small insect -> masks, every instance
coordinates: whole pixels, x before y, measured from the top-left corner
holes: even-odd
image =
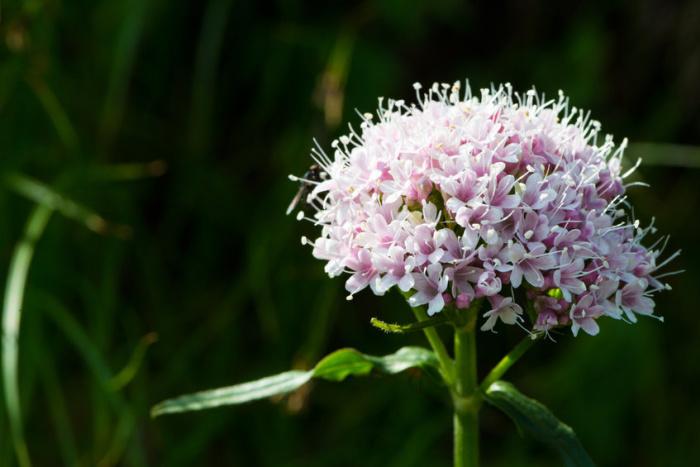
[[[297,208],[300,203],[307,203],[306,199],[316,184],[326,179],[328,175],[318,164],[312,164],[302,177],[290,176],[291,181],[298,181],[300,185],[299,189],[286,210],[286,215],[288,215]]]

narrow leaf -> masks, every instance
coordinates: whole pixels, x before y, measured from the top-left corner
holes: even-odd
[[[313,378],[317,378],[332,381],[341,381],[350,376],[361,376],[369,374],[374,370],[387,374],[395,374],[414,367],[420,368],[433,369],[438,367],[438,362],[432,351],[417,347],[405,347],[392,354],[381,357],[366,355],[354,349],[342,349],[332,353],[320,361],[311,371],[291,371],[249,382],[227,387],[190,394],[167,400],[153,407],[152,416],[205,409],[228,405],[240,404],[277,395],[286,394],[295,390]]]
[[[4,175],[3,180],[10,189],[36,203],[49,209],[58,211],[64,216],[83,224],[92,231],[99,234],[111,234],[121,238],[129,237],[131,233],[130,227],[111,223],[88,207],[82,205],[63,195],[51,187],[30,177],[17,173],[12,173]]]
[[[162,402],[151,409],[153,417],[165,414],[214,408],[219,406],[240,404],[255,400],[291,392],[309,381],[312,376],[312,372],[304,371],[290,371],[260,379],[255,381],[217,389],[204,391],[182,396]]]
[[[566,466],[573,467],[589,467],[595,465],[576,436],[572,428],[556,418],[548,408],[539,402],[522,394],[510,383],[503,381],[495,381],[485,392],[485,397],[488,402],[501,410],[511,418],[522,432],[527,432],[536,439],[547,444],[559,452]]]

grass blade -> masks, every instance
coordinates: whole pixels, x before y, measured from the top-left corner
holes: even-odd
[[[48,116],[54,126],[59,137],[66,148],[71,149],[75,148],[78,143],[78,136],[66,112],[58,99],[45,82],[39,79],[30,79],[29,84],[42,105]]]
[[[66,197],[47,185],[27,176],[17,173],[5,174],[3,178],[6,185],[15,192],[35,202],[52,210],[56,210],[66,217],[78,221],[93,232],[104,235],[111,234],[120,238],[130,237],[131,227],[110,223],[91,209],[76,202]]]
[[[107,93],[102,111],[100,126],[100,141],[107,146],[111,144],[121,125],[127,100],[127,94],[129,82],[152,2],[145,0],[133,0],[124,4],[124,21],[115,45],[114,58],[109,78]]]
[[[134,378],[140,368],[148,348],[157,341],[157,333],[149,333],[142,338],[134,350],[126,366],[116,375],[110,381],[112,387],[115,391],[123,388]]]
[[[62,304],[49,295],[38,291],[33,291],[32,298],[36,301],[32,303],[50,318],[66,336],[68,340],[76,349],[95,377],[101,391],[118,420],[114,425],[114,434],[106,453],[96,465],[101,466],[110,466],[119,464],[119,460],[133,432],[135,424],[135,418],[132,410],[120,392],[116,391],[112,384],[114,376],[102,354],[78,321],[64,308]]]
[[[60,449],[61,455],[66,466],[74,466],[78,465],[78,456],[75,438],[69,415],[66,408],[66,402],[54,364],[50,359],[45,357],[45,349],[42,349],[43,356],[37,359],[36,364],[39,368],[47,400],[47,405],[52,418],[56,435],[56,439]]]
[[[227,22],[233,0],[209,0],[205,11],[197,49],[195,73],[193,79],[192,109],[190,123],[189,142],[193,155],[207,151],[206,143],[210,140],[209,134],[211,126],[211,115],[212,105],[214,101],[216,73]]]
[[[26,225],[23,236],[17,245],[10,263],[4,299],[2,326],[3,337],[2,342],[2,360],[3,364],[2,373],[5,401],[13,444],[19,465],[23,467],[32,466],[24,437],[21,409],[19,399],[18,366],[18,346],[22,306],[29,267],[34,253],[36,243],[44,232],[53,212],[53,207],[46,205],[38,205],[31,213]]]

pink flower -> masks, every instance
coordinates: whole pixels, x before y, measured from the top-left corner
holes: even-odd
[[[482,192],[482,184],[473,170],[468,168],[452,176],[443,178],[440,185],[444,193],[449,196],[445,206],[453,213],[456,213],[458,209],[464,206]]]
[[[603,307],[599,306],[594,303],[594,296],[591,294],[584,294],[572,308],[570,312],[570,316],[572,323],[572,332],[574,336],[577,336],[579,329],[583,329],[588,334],[592,336],[597,335],[599,331],[599,327],[595,319],[603,314]]]
[[[438,263],[428,266],[425,272],[413,273],[415,288],[417,292],[408,299],[409,305],[413,307],[428,304],[427,315],[433,315],[442,309],[444,305],[443,293],[447,288],[448,282],[448,278],[442,275],[442,268]]]
[[[615,319],[620,319],[622,314],[618,304],[610,300],[611,298],[615,299],[615,295],[620,283],[616,280],[608,279],[609,280],[604,280],[597,284],[592,285],[591,289],[595,294],[597,303],[602,306],[604,314]]]
[[[373,280],[376,276],[377,272],[373,265],[370,252],[366,250],[357,249],[354,256],[349,257],[346,262],[346,266],[355,273],[346,281],[345,287],[351,296],[365,288],[371,283],[374,286]]]
[[[534,210],[542,210],[549,202],[553,201],[555,197],[555,193],[552,189],[548,187],[548,183],[540,173],[535,172],[528,176],[525,183],[525,189],[521,196],[522,203]]]
[[[560,256],[560,263],[558,269],[555,269],[552,275],[554,284],[561,290],[564,297],[570,303],[572,299],[572,294],[579,295],[586,291],[586,285],[579,279],[582,275],[584,264],[583,258],[571,259],[567,251]]]
[[[653,300],[645,295],[645,291],[647,287],[647,283],[643,279],[639,279],[625,285],[622,289],[617,291],[616,300],[616,304],[622,308],[627,318],[632,322],[637,322],[635,314],[649,315],[653,314],[654,304]]]
[[[373,259],[374,269],[384,272],[383,276],[377,279],[376,289],[379,293],[383,293],[395,285],[398,285],[399,289],[405,292],[409,291],[414,285],[414,281],[412,273],[415,262],[413,257],[407,256],[406,252],[402,247],[396,246],[392,246],[384,254],[374,254]]]
[[[492,308],[483,315],[484,318],[487,318],[486,322],[481,326],[481,330],[484,331],[488,330],[493,331],[493,329],[498,320],[499,320],[506,324],[515,324],[517,321],[522,320],[521,316],[523,312],[522,308],[518,304],[514,303],[512,297],[503,297],[499,295],[495,295],[495,296],[488,298]]]
[[[676,255],[656,264],[661,251],[646,248],[642,243],[652,227],[642,228],[627,211],[621,164],[625,141],[616,148],[611,138],[598,138],[600,125],[569,105],[563,93],[556,100],[540,101],[536,92],[515,93],[509,85],[484,89],[477,95],[457,84],[432,86],[427,93],[419,94],[417,106],[394,100],[380,101],[376,119],[365,115],[359,129],[332,142],[333,154],[327,154],[319,147],[311,153],[323,176],[301,181],[312,190],[306,201],[313,214],[300,212],[298,218],[309,220],[321,230],[317,239],[303,238],[302,243],[312,245],[314,256],[326,262],[325,271],[332,277],[348,272],[346,287],[351,296],[369,287],[378,296],[395,287],[408,294],[411,306],[427,305],[431,315],[447,307],[467,308],[477,299],[486,297],[491,305],[482,328],[491,331],[498,320],[510,325],[524,320],[521,307],[513,302],[512,296],[526,295],[538,313],[531,327],[545,332],[556,326],[571,326],[573,333],[597,334],[599,317],[623,318],[633,323],[638,315],[654,315],[653,294],[667,287],[657,271]]]
[[[534,243],[528,244],[528,252],[521,243],[513,243],[502,251],[499,258],[503,264],[495,268],[502,272],[506,272],[510,271],[510,283],[516,288],[520,286],[523,276],[534,287],[539,288],[544,285],[544,278],[541,271],[551,269],[556,266],[556,261],[552,255],[545,253],[545,246],[540,243]]]
[[[437,233],[435,229],[426,224],[422,224],[415,228],[414,235],[407,240],[407,248],[414,256],[416,260],[416,264],[419,266],[438,263],[446,252],[436,244]]]
[[[550,234],[549,222],[547,216],[543,214],[539,214],[534,211],[528,211],[524,218],[518,222],[518,227],[517,231],[519,240],[523,243],[532,242],[541,242]]]
[[[504,209],[512,209],[518,206],[520,202],[520,196],[513,194],[507,194],[512,191],[515,180],[514,175],[506,175],[499,178],[495,176],[491,176],[485,195],[485,201],[489,206]]]

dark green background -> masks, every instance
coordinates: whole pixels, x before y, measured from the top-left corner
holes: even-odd
[[[510,80],[521,91],[533,85],[553,96],[560,88],[603,123],[603,130],[632,141],[700,145],[700,2],[624,1],[598,2],[409,2],[390,0],[376,2],[93,0],[2,1],[0,66],[0,171],[17,171],[51,184],[77,173],[61,186],[65,194],[134,229],[129,239],[97,235],[57,215],[39,243],[30,275],[21,333],[20,384],[29,450],[36,465],[219,466],[406,466],[451,465],[451,409],[429,378],[416,374],[315,384],[289,399],[151,420],[148,407],[164,398],[199,389],[230,384],[313,363],[323,354],[345,345],[381,355],[407,344],[422,344],[422,336],[386,336],[368,326],[371,315],[406,323],[412,316],[397,295],[379,299],[367,292],[346,303],[341,279],[329,280],[298,238],[314,230],[283,215],[295,188],[286,175],[305,172],[312,137],[326,147],[347,121],[358,122],[353,109],[373,111],[378,96],[412,99],[412,83],[469,79],[476,88]],[[635,147],[630,157],[646,156],[654,164],[642,166],[637,175],[653,187],[630,190],[637,216],[646,223],[655,215],[660,233],[672,234],[669,250],[685,249],[675,266],[688,272],[671,280],[675,290],[658,296],[657,308],[667,322],[644,319],[636,327],[605,319],[599,337],[559,335],[556,343],[539,343],[508,376],[526,393],[548,404],[559,417],[573,426],[593,457],[603,466],[688,466],[700,463],[698,279],[698,227],[700,151],[691,149],[671,157],[664,146]],[[520,437],[505,416],[486,407],[482,420],[484,466],[556,466],[560,460],[540,444]],[[0,267],[5,271],[32,204],[5,188],[0,191]],[[143,336],[158,334],[133,382],[116,394],[98,382],[99,359],[115,374],[123,367]],[[168,170],[160,177],[120,182],[82,176],[105,164],[164,161]],[[481,374],[523,336],[519,329],[504,329],[497,335],[479,334]],[[4,412],[0,429],[0,466],[14,465]],[[70,315],[90,339],[85,343],[65,331]]]

